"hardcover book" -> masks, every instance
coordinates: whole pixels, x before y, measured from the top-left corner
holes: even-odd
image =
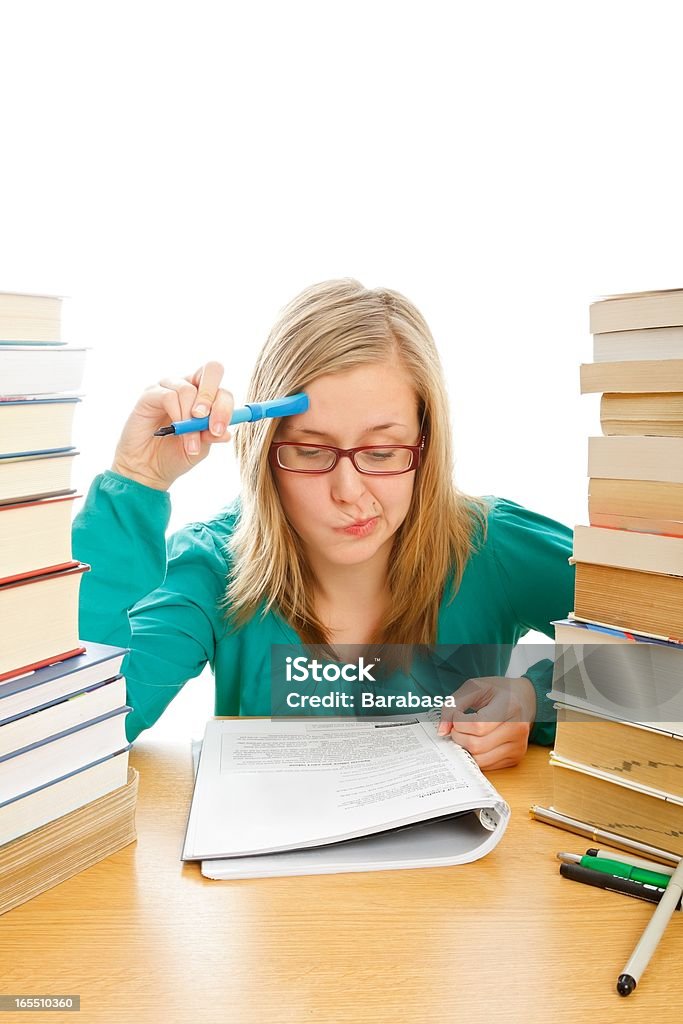
[[[75,410],[81,399],[75,396],[26,396],[25,398],[0,400],[0,456],[16,457],[38,451],[63,451],[72,448],[72,429]]]
[[[3,639],[0,655],[0,680],[19,674],[83,651],[78,638],[78,597],[81,575],[90,568],[82,563],[59,572],[40,575],[0,584],[0,635]]]
[[[46,497],[67,495],[75,493],[75,489],[71,487],[71,477],[74,458],[79,454],[76,450],[70,449],[64,452],[35,452],[16,457],[0,456],[0,504],[15,504],[20,502],[37,500]]]
[[[125,731],[125,717],[132,708],[124,706],[108,712],[91,721],[87,721],[62,732],[0,756],[0,805],[18,798],[71,773],[101,758],[128,749],[128,743]]]
[[[127,765],[127,752],[99,763],[50,786],[24,800],[0,807],[0,870],[0,915],[105,859],[136,840],[135,811],[139,774]],[[25,813],[17,835],[17,823],[8,829],[7,810],[15,813],[18,807]],[[50,816],[43,822],[45,812]]]
[[[48,498],[37,502],[27,502],[16,504],[0,504],[0,585],[18,578],[46,573],[77,566],[77,562],[72,558],[71,539],[71,523],[74,501],[77,495]]]
[[[34,671],[19,674],[0,682],[0,724],[25,714],[30,711],[40,709],[113,678],[119,674],[127,650],[113,646],[82,641],[78,640],[79,654],[64,660],[60,660]]]

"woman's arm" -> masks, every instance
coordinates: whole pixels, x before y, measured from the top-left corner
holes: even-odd
[[[567,563],[572,549],[572,532],[561,524],[502,499],[495,499],[489,513],[487,538],[485,547],[488,564],[494,571],[487,576],[487,586],[496,588],[495,603],[500,620],[496,625],[504,637],[514,641],[531,629],[553,636],[552,619],[566,617],[573,603],[573,568]],[[467,748],[485,771],[517,764],[526,751],[528,742],[553,743],[555,728],[555,712],[546,695],[551,686],[553,661],[546,657],[533,664],[520,678],[508,678],[501,675],[477,674],[466,680],[454,695],[458,707],[444,710],[438,731]],[[499,661],[506,664],[509,657],[507,643],[499,648]]]
[[[166,542],[164,534],[171,506],[168,495],[109,471],[94,480],[83,508],[73,524],[74,555],[92,566],[84,578],[80,602],[80,633],[82,638],[131,648],[121,668],[126,680],[128,702],[133,708],[126,725],[129,741],[154,723],[187,680],[199,674],[214,654],[217,631],[223,627],[219,604],[225,587],[226,562],[210,530],[200,524],[184,528]]]
[[[524,632],[534,630],[554,639],[553,620],[565,618],[573,607],[574,593],[574,567],[567,562],[572,553],[572,530],[558,522],[506,500],[498,500],[491,511],[490,530],[492,548],[503,590],[515,617]],[[533,686],[536,699],[535,720],[529,738],[532,742],[549,745],[554,741],[556,716],[552,703],[547,696],[552,684],[553,661],[550,656],[536,662],[523,674]]]
[[[211,361],[186,378],[165,378],[142,394],[126,422],[116,449],[112,470],[97,477],[73,526],[73,555],[92,566],[81,589],[79,629],[82,638],[131,648],[122,669],[126,677],[128,700],[134,710],[127,716],[126,729],[130,740],[155,721],[188,678],[198,675],[214,653],[216,631],[219,627],[218,601],[225,584],[226,564],[208,530],[194,526],[178,532],[166,546],[165,532],[170,514],[169,486],[207,456],[213,444],[226,442],[233,405],[232,395],[220,387],[224,367]],[[157,437],[155,431],[169,422],[209,414],[209,429],[181,436]]]
[[[83,507],[74,520],[72,534],[73,556],[90,565],[92,570],[83,577],[80,594],[79,625],[81,638],[123,646],[130,646],[131,632],[128,611],[140,600],[162,583],[166,575],[167,557],[165,533],[170,516],[171,504],[168,492],[149,488],[110,470],[96,477],[90,488]]]

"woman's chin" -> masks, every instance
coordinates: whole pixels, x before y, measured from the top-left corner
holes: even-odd
[[[369,536],[365,538],[357,538],[352,541],[334,545],[325,552],[325,556],[330,563],[341,565],[353,565],[366,563],[377,557],[385,546],[392,543],[390,539],[373,536]]]

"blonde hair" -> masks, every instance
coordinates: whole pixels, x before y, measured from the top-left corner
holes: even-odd
[[[391,360],[404,366],[418,398],[418,415],[427,439],[407,516],[395,535],[387,580],[392,599],[391,610],[370,643],[425,644],[436,642],[438,609],[452,572],[451,599],[456,594],[468,556],[474,550],[477,525],[485,536],[487,503],[458,491],[453,482],[453,459],[448,405],[441,364],[431,332],[418,310],[400,293],[387,289],[367,289],[355,279],[341,279],[314,284],[292,300],[283,310],[259,356],[250,384],[247,401],[265,400],[302,391],[318,377],[368,364]],[[328,644],[329,638],[313,607],[314,581],[299,539],[285,517],[268,460],[269,447],[280,421],[264,420],[250,428],[249,435],[237,430],[235,441],[242,483],[241,510],[230,544],[232,566],[224,603],[235,629],[245,622],[263,605],[264,616],[273,606],[308,644]]]

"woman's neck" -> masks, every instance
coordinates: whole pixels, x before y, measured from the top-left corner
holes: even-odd
[[[311,565],[316,581],[315,605],[318,615],[329,628],[338,628],[345,621],[356,621],[370,618],[377,621],[382,618],[389,603],[390,594],[388,586],[388,553],[378,551],[372,560],[358,565]]]

